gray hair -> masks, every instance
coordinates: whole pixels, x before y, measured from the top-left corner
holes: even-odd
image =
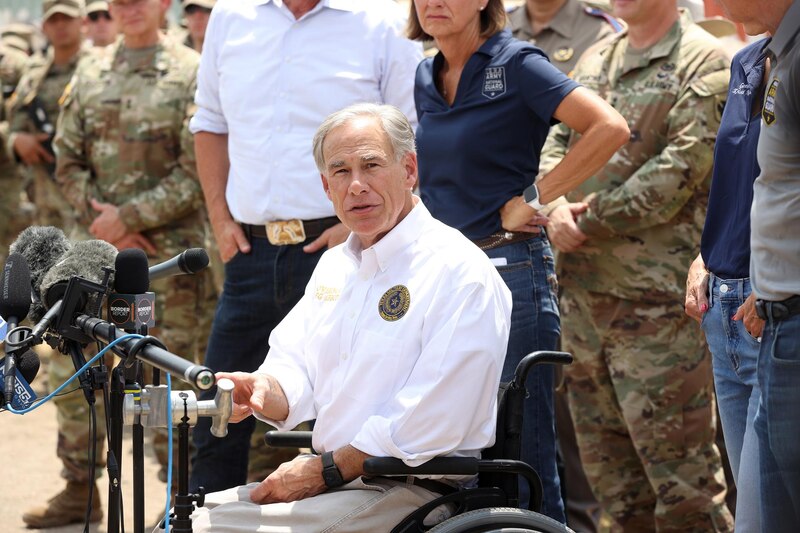
[[[395,161],[400,161],[407,153],[416,153],[414,130],[406,117],[397,107],[384,104],[359,103],[351,105],[328,116],[319,127],[313,138],[313,154],[317,168],[321,173],[325,173],[325,162],[323,154],[323,144],[327,136],[332,130],[360,117],[374,117],[378,119],[391,144]]]

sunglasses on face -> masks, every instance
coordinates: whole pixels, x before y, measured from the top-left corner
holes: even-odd
[[[96,22],[102,18],[110,21],[111,19],[110,13],[107,11],[96,11],[88,14],[88,17],[92,22]]]
[[[197,5],[191,4],[184,9],[185,14],[188,15],[192,15],[197,12],[211,13],[211,10]]]

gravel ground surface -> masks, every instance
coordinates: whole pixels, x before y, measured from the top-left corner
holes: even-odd
[[[10,413],[0,413],[0,466],[2,475],[4,494],[0,501],[0,533],[31,532],[22,521],[22,514],[31,507],[44,503],[51,497],[63,489],[65,482],[60,476],[61,462],[56,455],[57,428],[55,407],[51,401],[36,410],[23,416],[14,415]],[[166,485],[157,479],[158,465],[146,442],[145,447],[145,500],[146,518],[145,531],[151,531],[163,514],[166,494]],[[132,463],[132,445],[128,435],[123,446],[123,472],[122,479],[126,532],[133,532],[133,485],[130,470]],[[90,527],[92,532],[106,532],[108,478],[105,471],[98,481],[104,510],[103,521]],[[40,530],[55,533],[79,533],[83,531],[83,524],[74,524],[69,526]],[[42,370],[33,383],[33,388],[39,397],[44,396],[44,384],[46,380]]]

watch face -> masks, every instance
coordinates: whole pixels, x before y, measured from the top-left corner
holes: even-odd
[[[537,188],[533,185],[527,187],[523,192],[523,198],[526,203],[530,203],[538,198],[538,193]]]

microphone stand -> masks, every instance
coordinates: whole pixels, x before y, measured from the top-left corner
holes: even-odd
[[[109,447],[108,460],[109,488],[108,533],[118,533],[122,522],[121,469],[122,436],[124,423],[131,423],[133,436],[134,528],[136,533],[144,532],[144,474],[143,427],[165,427],[165,423],[174,424],[167,416],[165,402],[173,399],[166,395],[166,387],[141,387],[137,384],[142,381],[142,361],[164,369],[202,390],[214,385],[213,373],[207,368],[189,364],[167,351],[158,339],[146,335],[148,325],[140,323],[134,330],[144,337],[136,341],[123,341],[112,349],[123,361],[111,373],[108,413],[109,417]],[[122,332],[112,324],[98,319],[100,305],[109,291],[109,279],[113,270],[105,268],[105,280],[100,284],[78,277],[71,278],[64,294],[62,308],[52,329],[60,338],[58,349],[71,357],[76,370],[84,366],[86,361],[81,347],[95,341],[110,342]],[[192,533],[191,518],[195,505],[202,506],[205,500],[202,489],[196,494],[189,494],[189,427],[201,416],[212,417],[212,434],[222,438],[227,432],[227,424],[231,415],[233,382],[218,383],[216,397],[210,401],[198,401],[194,392],[180,391],[178,397],[183,405],[183,415],[178,424],[179,436],[178,490],[174,512],[176,533]],[[90,407],[94,406],[94,390],[102,389],[108,379],[108,368],[101,363],[100,367],[87,370],[78,377]]]
[[[122,449],[124,420],[123,413],[125,397],[129,392],[136,397],[141,390],[142,374],[142,364],[135,358],[129,368],[127,364],[118,364],[112,372],[110,392],[109,418],[110,424],[108,429],[110,440],[108,461],[109,479],[108,497],[109,505],[107,532],[118,533],[122,519],[122,496],[119,478],[122,467]],[[134,533],[144,533],[145,514],[144,481],[144,428],[138,420],[132,424],[132,456]],[[131,331],[145,337],[149,330],[145,324]],[[112,464],[115,470],[112,475]]]

